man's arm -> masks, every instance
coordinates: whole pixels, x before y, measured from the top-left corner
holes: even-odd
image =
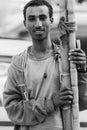
[[[80,72],[78,74],[78,82],[79,96],[79,110],[81,111],[87,109],[87,72],[84,73]]]
[[[69,60],[70,60],[74,63],[76,64],[78,73],[78,82],[79,96],[79,107],[81,111],[87,109],[87,77],[86,62],[86,55],[84,51],[80,49],[77,48],[73,50],[69,53]]]
[[[16,79],[20,80],[20,77],[15,74],[17,74],[16,71],[18,70],[16,70],[12,67],[9,68],[8,76],[7,80],[5,84],[5,87],[3,95],[3,103],[7,112],[9,117],[13,123],[20,125],[35,125],[44,121],[46,117],[46,114],[44,110],[42,110],[40,105],[39,102],[37,103],[33,101],[28,100],[28,101],[22,99],[22,95],[20,91],[18,89],[16,85],[17,83],[16,84]]]

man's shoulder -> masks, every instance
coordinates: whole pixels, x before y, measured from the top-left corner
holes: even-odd
[[[14,56],[13,57],[11,63],[11,65],[17,69],[21,70],[22,72],[26,64],[27,56],[27,50],[24,50],[24,51]]]

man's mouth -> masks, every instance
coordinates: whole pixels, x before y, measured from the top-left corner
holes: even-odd
[[[41,34],[46,30],[42,29],[36,29],[33,31],[37,34]]]
[[[36,30],[35,33],[40,34],[44,33],[43,32],[42,30]]]

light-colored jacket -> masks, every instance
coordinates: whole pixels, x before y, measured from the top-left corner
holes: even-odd
[[[54,129],[53,125],[57,124],[56,125],[55,130],[62,130],[62,123],[61,119],[60,108],[56,111],[54,109],[53,104],[51,98],[52,98],[52,94],[55,94],[60,89],[55,87],[60,85],[58,71],[59,73],[58,66],[58,61],[57,63],[55,59],[54,61],[54,57],[50,55],[47,58],[45,63],[45,59],[41,60],[37,66],[38,62],[36,61],[35,60],[32,61],[31,58],[28,58],[28,50],[26,50],[20,54],[15,56],[12,61],[11,65],[8,72],[8,77],[6,82],[4,91],[3,96],[3,102],[6,110],[11,121],[13,122],[15,126],[15,130],[36,130],[41,129],[39,130],[44,130],[48,127],[49,128],[48,130]],[[80,109],[82,110],[87,108],[87,73],[78,73],[79,80],[78,84],[79,88],[79,99]],[[47,99],[48,105],[49,103],[48,108],[50,107],[52,113],[50,117],[47,112],[47,108],[45,102]],[[32,77],[34,77],[34,82],[32,78]],[[34,89],[32,91],[32,85]],[[45,125],[47,127],[44,129]],[[59,128],[56,127],[59,125]],[[37,77],[39,77],[39,81],[38,79]],[[37,71],[37,72],[35,71],[36,69]],[[34,65],[33,62],[34,61]]]

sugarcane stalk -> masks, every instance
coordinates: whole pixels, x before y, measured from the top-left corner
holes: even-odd
[[[76,65],[71,62],[69,62],[68,58],[68,54],[71,49],[75,49],[76,47],[76,42],[75,25],[75,8],[74,10],[75,4],[75,0],[60,0],[60,22],[59,26],[60,34],[60,38],[62,42],[61,42],[62,44],[60,45],[61,51],[61,67],[60,78],[61,82],[61,86],[60,90],[63,87],[67,87],[71,89],[72,89],[73,93],[73,101],[72,105],[67,105],[62,108],[63,125],[64,130],[79,130],[79,113],[78,96],[78,79],[77,74]]]

